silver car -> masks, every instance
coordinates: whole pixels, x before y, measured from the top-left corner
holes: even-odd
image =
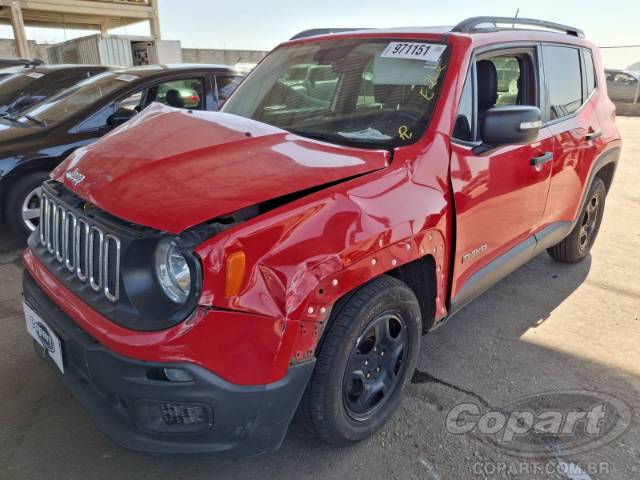
[[[608,93],[611,100],[620,103],[637,103],[640,98],[640,73],[634,71],[620,70],[605,70]]]

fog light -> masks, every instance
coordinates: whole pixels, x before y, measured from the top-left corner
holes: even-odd
[[[169,381],[174,382],[188,382],[194,380],[190,373],[184,370],[175,368],[164,368],[164,374]]]
[[[206,409],[200,405],[176,404],[171,404],[165,403],[160,405],[161,417],[165,424],[169,426],[176,425],[192,425],[200,423],[206,423],[207,419]]]
[[[213,416],[210,407],[205,404],[185,402],[157,402],[146,400],[137,403],[136,408],[141,424],[149,430],[160,432],[192,432],[206,430],[210,428],[213,424]]]

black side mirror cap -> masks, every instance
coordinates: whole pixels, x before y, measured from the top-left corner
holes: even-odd
[[[535,141],[542,126],[541,113],[539,108],[532,106],[500,106],[489,109],[482,117],[480,128],[480,133],[484,144],[493,146],[497,146],[505,144],[526,144]]]
[[[134,110],[124,108],[120,108],[109,117],[107,121],[108,125],[115,127],[127,122],[129,120],[135,116],[138,112]]]

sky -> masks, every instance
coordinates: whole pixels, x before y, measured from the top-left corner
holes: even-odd
[[[519,16],[538,18],[567,24],[583,29],[590,40],[600,46],[623,45],[640,45],[640,0],[540,0],[524,2],[517,0],[493,0],[489,2],[474,0],[404,0],[400,1],[362,0],[357,2],[346,0],[298,0],[294,2],[281,0],[244,0],[224,1],[202,0],[159,0],[160,19],[162,39],[179,40],[184,48],[216,48],[269,50],[296,33],[309,28],[328,27],[387,27],[429,25],[453,25],[464,18],[481,15],[512,16],[520,9]],[[43,43],[55,43],[76,37],[96,33],[91,31],[27,28],[27,38]],[[602,54],[606,66],[610,68],[624,68],[640,59],[640,47],[620,49],[603,49]],[[149,35],[148,23],[111,30],[113,34]],[[0,25],[0,38],[12,38],[11,27]]]

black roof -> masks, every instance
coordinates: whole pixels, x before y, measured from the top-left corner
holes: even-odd
[[[141,77],[147,77],[174,71],[183,71],[219,72],[241,74],[241,71],[232,66],[215,64],[158,64],[152,65],[124,68],[113,70],[117,73],[135,75]]]

